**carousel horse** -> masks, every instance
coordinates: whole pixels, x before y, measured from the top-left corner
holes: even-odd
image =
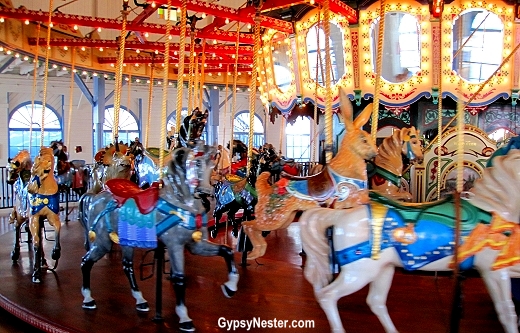
[[[378,154],[374,160],[375,167],[374,174],[370,179],[372,190],[382,193],[395,199],[400,201],[411,202],[412,198],[411,193],[400,191],[403,168],[403,162],[402,155],[409,159],[410,163],[417,161],[422,161],[423,158],[422,145],[419,139],[419,132],[413,127],[395,130],[391,136],[385,138],[378,148]]]
[[[111,247],[112,242],[117,242],[121,245],[124,271],[129,281],[133,296],[136,300],[137,311],[149,311],[148,305],[138,288],[133,267],[133,247],[156,248],[158,238],[166,247],[171,265],[171,278],[176,296],[176,312],[180,319],[180,329],[186,331],[194,331],[193,323],[188,315],[185,303],[185,278],[184,255],[185,248],[192,253],[203,256],[222,256],[226,262],[229,280],[221,286],[225,296],[230,297],[236,292],[239,275],[235,266],[232,249],[226,246],[212,243],[207,240],[207,211],[209,207],[207,196],[211,194],[212,190],[209,180],[213,162],[211,158],[212,148],[202,144],[194,150],[183,147],[174,150],[165,175],[148,189],[142,190],[129,180],[113,179],[107,182],[107,190],[100,193],[94,198],[88,210],[88,228],[90,232],[90,248],[82,259],[81,268],[83,276],[82,295],[84,296],[83,309],[96,309],[96,304],[91,295],[90,284],[90,275],[93,265],[107,253]]]
[[[30,212],[30,220],[29,225],[33,241],[34,257],[34,268],[31,280],[35,283],[41,283],[41,271],[46,265],[43,253],[43,246],[41,236],[41,224],[45,217],[52,227],[54,227],[55,243],[51,254],[51,258],[56,261],[55,268],[61,254],[60,235],[61,223],[59,215],[59,193],[58,184],[53,175],[55,164],[53,149],[49,147],[42,147],[31,168],[31,177],[27,185],[27,190],[29,194]]]
[[[258,195],[258,202],[255,209],[255,220],[242,222],[242,229],[250,239],[253,249],[247,256],[248,261],[265,255],[267,244],[261,232],[286,228],[293,222],[297,212],[323,205],[336,208],[343,208],[350,207],[364,203],[368,201],[368,183],[365,160],[373,158],[377,153],[377,149],[369,134],[361,129],[371,116],[372,104],[367,106],[361,114],[352,122],[352,105],[344,92],[340,93],[341,103],[340,108],[347,132],[343,139],[336,155],[320,173],[309,177],[283,176],[279,181],[272,185],[268,182],[271,175],[265,172],[258,176],[256,187]]]
[[[495,157],[505,155],[512,149],[520,149],[520,136],[514,136],[516,137],[512,137],[507,141],[506,145],[499,148],[494,152],[488,160],[485,167],[489,167],[493,165],[493,161]]]
[[[193,148],[198,145],[206,124],[207,118],[209,114],[207,110],[203,113],[197,108],[193,110],[192,114],[187,116],[182,120],[176,144],[168,143],[169,149],[165,151],[163,148],[151,147],[143,148],[141,144],[136,145],[139,149],[140,153],[135,160],[136,183],[142,188],[146,188],[159,179],[160,175],[159,164],[161,149],[163,149],[164,164],[171,160],[171,154],[174,148],[184,147]],[[171,132],[167,138],[172,139]]]
[[[209,115],[208,109],[204,112],[200,111],[198,107],[192,111],[192,114],[184,118],[181,124],[178,137],[177,147],[190,147],[194,145],[195,141],[201,138]]]
[[[520,150],[513,149],[507,155],[495,158],[493,167],[484,169],[482,178],[477,180],[473,189],[462,193],[462,198],[456,203],[453,197],[425,204],[409,204],[396,201],[375,192],[371,193],[372,200],[367,204],[345,210],[318,208],[305,211],[300,219],[303,248],[306,254],[305,277],[313,285],[315,296],[327,316],[332,332],[345,332],[337,307],[337,301],[342,297],[351,294],[370,284],[367,303],[372,311],[378,318],[387,333],[397,332],[387,310],[386,301],[396,266],[406,270],[445,271],[453,269],[455,236],[456,207],[460,207],[460,246],[458,250],[458,263],[461,270],[476,268],[484,280],[505,333],[518,333],[517,317],[511,296],[510,272],[519,267],[520,259],[520,216],[519,193],[511,190],[520,187]],[[324,230],[333,226],[334,256],[342,269],[333,282],[329,264],[329,244]]]
[[[53,154],[56,158],[56,177],[60,192],[67,193],[71,189],[79,195],[83,194],[87,191],[89,174],[84,161],[70,161],[67,152],[67,148],[60,139],[59,141],[51,141],[50,146],[53,150]]]
[[[104,149],[96,154],[95,157],[96,164],[93,170],[93,184],[89,191],[81,196],[78,205],[78,219],[84,227],[86,232],[84,245],[86,250],[88,250],[90,246],[88,238],[87,222],[87,210],[96,194],[100,193],[105,187],[105,183],[111,179],[122,179],[131,180],[133,174],[134,166],[133,155],[127,153],[126,146],[119,147],[119,151],[109,149],[111,148]]]
[[[9,217],[9,223],[14,225],[15,233],[15,241],[13,250],[11,253],[11,259],[15,262],[20,258],[20,252],[21,230],[22,226],[28,222],[29,218],[29,205],[26,185],[30,181],[32,163],[31,156],[27,150],[21,150],[14,158],[9,159],[7,169],[8,174],[7,183],[14,186],[14,205]]]
[[[236,218],[236,214],[240,209],[244,209],[241,220],[250,220],[254,218],[254,209],[257,202],[257,194],[254,186],[255,186],[259,164],[258,154],[253,153],[253,158],[251,162],[249,174],[247,176],[247,147],[242,141],[235,139],[233,142],[233,153],[240,156],[240,161],[231,164],[231,173],[224,173],[214,184],[215,207],[213,213],[215,224],[211,231],[211,235],[214,239],[218,233],[219,223],[226,212],[227,217],[227,221],[232,227],[232,233],[236,238],[238,235],[238,226],[239,222]]]

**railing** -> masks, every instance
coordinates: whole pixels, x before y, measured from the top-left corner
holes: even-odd
[[[0,209],[5,208],[10,208],[14,206],[14,187],[7,184],[8,174],[6,166],[0,168]],[[307,176],[313,166],[317,164],[316,162],[300,162],[301,167],[299,176]],[[78,194],[71,189],[68,189],[68,202],[75,202],[79,201],[80,197]],[[60,192],[60,203],[67,203],[67,192]]]
[[[14,187],[7,184],[8,174],[7,168],[4,166],[0,168],[0,209],[7,208],[12,208],[14,205],[14,200],[15,196],[14,191]],[[80,195],[79,195],[71,189],[69,189],[68,192],[60,192],[60,203],[72,202],[76,202],[80,200]],[[66,197],[68,193],[68,198]]]

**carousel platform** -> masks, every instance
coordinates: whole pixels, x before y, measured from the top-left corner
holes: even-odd
[[[21,259],[13,264],[10,255],[14,234],[6,224],[5,218],[0,220],[0,266],[0,306],[16,317],[44,332],[100,332],[123,333],[131,332],[150,333],[180,331],[174,310],[175,296],[166,274],[162,276],[162,310],[157,312],[155,277],[138,282],[144,296],[150,304],[150,312],[142,314],[136,312],[128,283],[123,273],[119,249],[115,245],[112,252],[95,265],[92,272],[92,296],[97,300],[98,310],[82,310],[80,261],[84,253],[82,227],[72,216],[70,221],[62,227],[62,257],[55,272],[46,272],[42,284],[33,284],[31,280],[32,254],[27,243],[23,244]],[[228,299],[223,296],[219,285],[226,280],[226,271],[223,259],[186,255],[187,287],[187,306],[198,332],[220,332],[233,331],[219,325],[219,320],[252,320],[256,318],[263,320],[296,320],[313,321],[314,327],[293,329],[269,328],[254,328],[252,332],[327,332],[329,327],[326,317],[314,298],[312,288],[303,276],[300,238],[298,222],[287,229],[273,232],[267,236],[268,248],[266,256],[239,269],[240,274],[239,289],[234,298]],[[388,300],[389,312],[401,333],[415,333],[419,332],[444,333],[449,331],[452,299],[453,277],[446,275],[408,273],[397,270]],[[503,331],[482,280],[475,274],[471,274],[463,281],[464,303],[458,332],[498,333]],[[365,303],[368,288],[339,300],[339,307],[343,322],[349,332],[383,332],[383,328]],[[135,268],[139,277],[139,265],[146,252],[138,250],[135,259]],[[150,275],[153,269],[147,265],[141,275]],[[49,254],[53,243],[46,241],[45,249]],[[228,243],[233,246],[234,238],[228,235]],[[215,242],[223,243],[225,238],[221,235]],[[236,262],[240,263],[240,253],[235,253]],[[10,332],[8,328],[3,328],[0,321],[0,331]],[[245,332],[247,328],[237,328],[236,332]],[[145,261],[149,262],[153,258],[149,253]]]

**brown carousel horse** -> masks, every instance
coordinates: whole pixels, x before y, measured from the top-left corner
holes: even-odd
[[[94,196],[102,191],[105,187],[105,183],[111,179],[122,179],[131,180],[132,176],[135,172],[134,167],[134,158],[132,154],[129,154],[129,146],[122,144],[117,144],[116,146],[112,145],[101,150],[96,153],[95,158],[96,164],[93,169],[92,176],[92,184],[91,189],[80,198],[78,206],[78,219],[84,227],[87,234],[88,231],[86,226],[88,222],[86,214]],[[89,248],[88,234],[85,235],[85,239],[84,246],[87,251]]]
[[[403,171],[403,161],[402,156],[407,157],[412,164],[416,161],[422,161],[423,157],[422,146],[419,136],[419,132],[413,127],[395,130],[391,136],[385,138],[378,149],[378,154],[374,160],[375,167],[374,174],[370,179],[371,183],[371,189],[378,192],[391,197],[396,200],[401,201],[411,202],[412,198],[411,193],[400,191],[402,173]]]
[[[19,259],[20,253],[21,230],[22,226],[28,222],[29,218],[29,206],[26,186],[31,176],[31,172],[32,162],[30,154],[27,150],[21,150],[14,158],[10,159],[7,168],[8,176],[7,183],[14,186],[14,205],[9,217],[9,223],[14,224],[15,234],[15,241],[13,250],[11,253],[11,259],[15,262]]]
[[[372,104],[368,105],[362,113],[352,122],[351,118],[353,114],[352,104],[344,92],[340,92],[341,103],[339,116],[343,117],[347,132],[340,146],[336,155],[322,171],[315,175],[308,177],[284,177],[272,186],[269,183],[270,173],[264,172],[258,176],[256,186],[258,197],[258,202],[255,209],[256,219],[242,223],[243,229],[251,241],[253,248],[246,259],[251,260],[265,255],[267,244],[261,232],[287,228],[293,221],[297,212],[324,205],[329,207],[342,208],[352,207],[363,203],[368,202],[368,181],[365,161],[374,157],[377,153],[377,148],[369,134],[360,128],[369,120],[371,114]]]
[[[41,224],[45,218],[55,230],[55,243],[52,251],[51,258],[56,261],[55,268],[61,254],[60,235],[61,223],[59,215],[59,197],[58,184],[53,174],[55,163],[53,149],[48,147],[41,147],[38,155],[35,159],[34,163],[31,169],[31,178],[27,186],[27,190],[29,194],[30,210],[30,229],[33,240],[34,258],[34,268],[31,280],[35,283],[41,283],[41,271],[45,263],[43,259],[43,246],[41,236]]]

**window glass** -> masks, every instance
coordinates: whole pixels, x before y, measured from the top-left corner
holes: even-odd
[[[13,112],[9,120],[9,157],[14,157],[20,151],[24,149],[30,150],[31,156],[34,157],[38,154],[41,142],[41,128],[43,108],[41,104],[34,104],[34,109],[31,104],[26,104]],[[45,108],[43,127],[44,131],[43,142],[44,147],[50,145],[51,141],[64,139],[60,121],[56,113],[49,108]]]
[[[294,124],[287,124],[285,131],[286,137],[286,158],[293,158],[297,161],[301,162],[310,161],[311,151],[311,142],[310,138],[311,128],[311,123],[310,118],[306,117],[298,117]]]
[[[238,139],[248,145],[249,139],[249,134],[250,112],[244,112],[235,116],[234,123],[234,139]],[[255,114],[254,120],[253,131],[253,147],[258,148],[265,143],[264,134],[264,127],[259,117]],[[224,140],[227,142],[230,140]]]
[[[453,70],[457,72],[462,78],[472,83],[477,83],[485,81],[489,78],[502,62],[502,58],[504,26],[500,18],[495,14],[483,9],[470,10],[462,14],[455,20],[453,30]]]
[[[308,61],[310,79],[315,80],[317,79],[318,84],[325,86],[325,58],[326,54],[325,49],[325,34],[322,26],[316,24],[308,30],[306,41],[307,41]],[[330,47],[331,69],[331,84],[333,85],[338,82],[345,73],[345,59],[343,53],[343,34],[340,28],[335,23],[331,22],[330,25],[330,36],[329,43]]]

